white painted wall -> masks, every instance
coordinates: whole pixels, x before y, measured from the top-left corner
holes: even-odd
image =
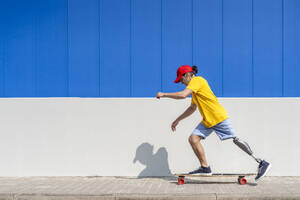
[[[127,99],[123,98],[113,99],[56,98],[46,99],[16,99],[0,99],[0,156],[1,160],[0,169],[0,176],[95,176],[139,176],[143,175],[158,176],[179,172],[186,172],[197,168],[199,164],[188,142],[188,137],[196,125],[202,120],[198,110],[190,118],[183,120],[174,134],[170,129],[171,122],[189,106],[191,99],[179,100],[163,99],[159,100],[152,98]],[[221,102],[228,112],[237,135],[249,143],[255,154],[271,162],[273,166],[268,175],[291,176],[300,176],[300,131],[298,130],[300,109],[300,98],[259,99],[247,98],[219,98]],[[221,142],[214,133],[203,142],[206,149],[207,156],[214,172],[255,172],[258,164],[229,140]],[[137,162],[133,162],[136,156]]]

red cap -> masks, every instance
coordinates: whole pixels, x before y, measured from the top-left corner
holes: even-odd
[[[186,73],[189,72],[193,72],[193,70],[191,66],[187,65],[182,65],[182,66],[178,68],[177,73],[177,77],[175,81],[173,82],[177,83],[180,82],[181,77]]]

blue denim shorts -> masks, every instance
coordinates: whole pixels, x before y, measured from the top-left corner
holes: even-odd
[[[209,128],[206,127],[201,123],[196,127],[192,133],[192,134],[200,136],[204,139],[212,133],[214,130],[216,134],[217,134],[220,139],[220,140],[224,140],[236,137],[231,125],[228,119],[225,120],[214,126]]]

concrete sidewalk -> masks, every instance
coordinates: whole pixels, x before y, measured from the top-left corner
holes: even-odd
[[[0,177],[0,200],[27,200],[29,199],[40,200],[101,200],[105,199],[112,200],[118,199],[122,200],[129,199],[186,199],[190,200],[195,199],[284,199],[300,199],[300,177],[265,177],[258,182],[255,182],[254,177],[248,177],[248,185],[239,185],[235,177],[217,177],[185,178],[185,185],[177,185],[177,177],[147,178],[123,177]]]

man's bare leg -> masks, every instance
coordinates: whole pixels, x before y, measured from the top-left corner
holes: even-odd
[[[192,134],[189,138],[189,143],[190,143],[195,154],[199,160],[201,166],[206,167],[208,167],[209,166],[207,162],[204,149],[201,143],[200,142],[201,139],[204,139],[200,136],[199,136]]]

